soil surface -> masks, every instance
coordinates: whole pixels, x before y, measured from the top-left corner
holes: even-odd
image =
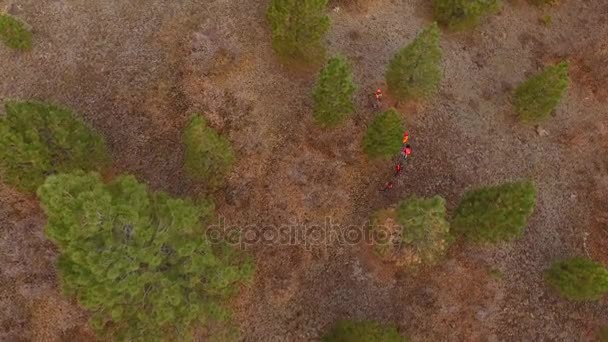
[[[342,127],[325,131],[313,125],[311,92],[318,70],[286,68],[273,55],[265,13],[267,0],[166,1],[0,0],[0,9],[27,21],[35,35],[31,52],[19,53],[0,46],[0,101],[32,98],[69,106],[105,137],[112,152],[116,173],[131,173],[154,189],[180,196],[198,196],[204,189],[184,176],[181,132],[192,113],[201,113],[232,142],[239,159],[224,188],[213,193],[224,228],[236,228],[252,237],[242,246],[255,256],[257,268],[255,283],[234,300],[235,321],[245,341],[315,341],[338,319],[370,319],[393,323],[415,341],[593,341],[600,326],[608,324],[608,300],[594,303],[574,303],[562,299],[543,283],[543,271],[556,259],[583,254],[608,263],[608,0],[565,0],[556,7],[539,8],[522,1],[506,1],[500,13],[484,21],[475,31],[442,34],[444,77],[437,97],[425,104],[399,104],[410,134],[413,154],[391,192],[378,191],[392,175],[392,162],[370,161],[363,154],[359,141],[375,113],[367,106],[367,95],[383,85],[385,67],[392,55],[432,21],[429,1],[413,0],[339,1],[334,1],[330,13],[333,25],[327,39],[330,54],[342,53],[352,62],[358,87],[356,114]],[[357,237],[373,213],[412,195],[444,195],[452,212],[462,194],[469,188],[523,178],[533,178],[538,188],[538,205],[523,238],[509,244],[478,246],[457,241],[444,261],[430,268],[407,272],[379,261]],[[86,325],[87,313],[61,295],[54,265],[58,253],[43,233],[45,219],[34,197],[0,185],[0,341],[94,341],[94,336]],[[510,101],[513,88],[545,65],[563,59],[571,60],[572,85],[553,117],[539,128],[522,125],[516,120]],[[298,237],[292,244],[270,241],[277,227],[286,227]],[[539,21],[544,14],[553,18],[548,26]],[[335,238],[352,234],[350,243]]]

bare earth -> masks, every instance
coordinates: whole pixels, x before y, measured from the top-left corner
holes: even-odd
[[[28,53],[15,53],[0,45],[0,100],[34,98],[66,105],[80,113],[89,124],[105,136],[112,151],[116,173],[132,173],[155,189],[181,196],[195,196],[202,190],[183,175],[181,132],[191,113],[201,112],[232,141],[240,158],[225,187],[214,195],[225,223],[259,232],[297,220],[311,227],[332,219],[332,233],[344,232],[348,225],[363,226],[372,213],[412,194],[446,196],[451,211],[466,188],[528,177],[536,181],[539,193],[537,208],[524,237],[514,243],[495,246],[473,246],[457,241],[445,261],[432,268],[406,273],[378,261],[364,244],[277,245],[258,242],[245,247],[257,258],[256,282],[234,301],[236,323],[245,341],[315,341],[337,319],[372,319],[394,323],[415,341],[594,341],[599,326],[608,324],[608,301],[576,304],[561,299],[543,283],[542,272],[557,258],[584,254],[608,263],[608,0],[565,0],[558,6],[542,10],[523,1],[506,1],[502,11],[471,32],[442,35],[444,80],[437,98],[422,106],[400,105],[412,137],[413,155],[402,178],[390,194],[377,191],[391,175],[391,163],[366,160],[360,148],[361,135],[374,114],[366,107],[366,95],[382,84],[387,60],[432,20],[428,0],[377,0],[366,6],[330,11],[333,25],[327,39],[330,53],[342,53],[352,61],[359,87],[357,112],[345,126],[330,132],[314,127],[311,118],[311,92],[317,70],[292,70],[281,65],[272,53],[264,15],[267,2],[259,0],[146,0],[0,0],[0,8],[29,22],[34,32],[34,49]],[[86,325],[87,313],[61,296],[54,266],[56,251],[43,235],[44,217],[34,198],[0,184],[0,341],[87,341],[95,339]],[[509,101],[512,88],[544,65],[565,58],[572,60],[572,85],[553,118],[541,127],[549,133],[543,136],[516,121]],[[542,26],[538,20],[544,13],[552,16],[552,25]]]

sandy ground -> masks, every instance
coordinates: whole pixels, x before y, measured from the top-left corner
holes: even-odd
[[[257,242],[246,247],[256,258],[258,273],[254,284],[235,301],[236,321],[246,341],[314,341],[337,319],[372,319],[394,323],[415,341],[592,341],[599,325],[608,324],[608,303],[572,303],[562,300],[542,282],[542,272],[556,258],[587,254],[608,263],[608,180],[608,108],[605,84],[608,79],[608,4],[607,0],[565,1],[558,7],[540,10],[522,1],[507,2],[500,14],[484,22],[476,31],[442,36],[444,78],[438,97],[421,106],[400,106],[411,135],[414,154],[391,194],[377,191],[392,173],[389,162],[367,161],[360,148],[360,138],[374,114],[366,106],[366,94],[383,85],[383,72],[390,57],[430,22],[431,7],[423,0],[377,0],[367,9],[331,11],[333,26],[328,38],[329,53],[342,53],[352,61],[358,86],[358,111],[344,127],[327,132],[312,125],[310,94],[316,70],[293,70],[280,65],[271,51],[264,15],[266,1],[166,1],[2,0],[0,7],[30,23],[35,34],[33,51],[22,55],[0,47],[0,98],[37,99],[65,104],[82,114],[85,120],[106,137],[113,155],[116,173],[131,172],[154,188],[182,196],[195,196],[203,190],[182,174],[181,130],[192,113],[201,112],[232,141],[240,158],[224,189],[213,194],[226,224],[262,234],[269,227],[298,222],[310,228],[332,219],[328,232],[344,233],[347,226],[363,226],[374,211],[389,206],[412,194],[445,196],[452,211],[463,192],[468,188],[525,177],[534,179],[539,189],[538,206],[524,237],[514,243],[495,246],[470,246],[457,241],[444,262],[433,268],[408,273],[379,262],[363,244],[276,245]],[[0,201],[0,340],[68,341],[93,339],[86,325],[86,313],[60,295],[53,265],[57,253],[43,235],[44,217],[34,200],[2,185]],[[533,127],[524,127],[515,120],[510,103],[511,89],[543,65],[564,57],[572,60],[573,85],[552,119],[542,126],[549,134],[540,137]],[[538,23],[543,13],[553,16],[548,28]]]

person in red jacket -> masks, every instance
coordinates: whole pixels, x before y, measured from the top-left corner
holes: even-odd
[[[410,156],[411,152],[411,148],[409,144],[406,144],[404,148],[402,150],[401,155],[406,159]]]
[[[395,167],[395,176],[398,176],[401,172],[403,168],[401,163],[398,163]]]
[[[384,188],[379,191],[387,191],[392,189],[393,187],[393,183],[391,182],[387,182],[384,187]]]

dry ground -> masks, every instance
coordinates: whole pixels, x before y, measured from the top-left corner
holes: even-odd
[[[233,142],[240,159],[225,188],[214,194],[227,225],[250,226],[255,231],[296,221],[309,225],[323,224],[328,216],[336,224],[329,231],[342,233],[347,225],[363,226],[371,213],[412,194],[445,196],[452,211],[463,191],[471,187],[526,177],[534,178],[539,188],[538,207],[522,240],[498,246],[472,246],[457,242],[444,262],[432,269],[404,272],[378,262],[363,245],[338,244],[281,246],[258,243],[246,247],[256,256],[258,271],[255,283],[235,301],[236,321],[246,341],[314,341],[337,319],[374,319],[394,323],[416,341],[592,341],[599,325],[608,323],[608,303],[571,303],[561,299],[542,282],[542,272],[556,258],[587,254],[608,263],[608,104],[605,84],[608,80],[608,0],[565,0],[557,7],[541,10],[521,1],[507,1],[502,11],[472,32],[443,35],[444,77],[438,97],[423,106],[402,106],[415,153],[396,189],[387,194],[377,191],[391,174],[390,163],[368,161],[361,153],[360,137],[373,115],[365,106],[365,94],[382,85],[385,66],[392,54],[431,21],[428,0],[376,0],[365,6],[331,11],[333,26],[328,38],[329,52],[345,54],[353,63],[359,88],[357,113],[345,126],[334,131],[323,131],[312,125],[310,93],[316,71],[291,70],[278,63],[271,50],[264,15],[266,0],[165,1],[161,0],[0,0],[0,8],[28,21],[35,33],[34,50],[23,55],[0,47],[0,98],[39,99],[64,104],[81,113],[87,122],[107,138],[115,163],[115,172],[131,172],[154,188],[182,196],[195,196],[201,189],[182,174],[181,131],[191,113],[201,112]],[[60,296],[53,264],[57,253],[43,235],[44,218],[35,200],[2,185],[0,195],[0,341],[87,341],[93,338],[85,324],[87,314]],[[514,118],[509,101],[512,88],[544,64],[563,58],[572,60],[573,83],[562,104],[544,128],[550,135],[539,137],[533,128],[520,125]],[[550,27],[538,24],[543,13],[553,17]]]

